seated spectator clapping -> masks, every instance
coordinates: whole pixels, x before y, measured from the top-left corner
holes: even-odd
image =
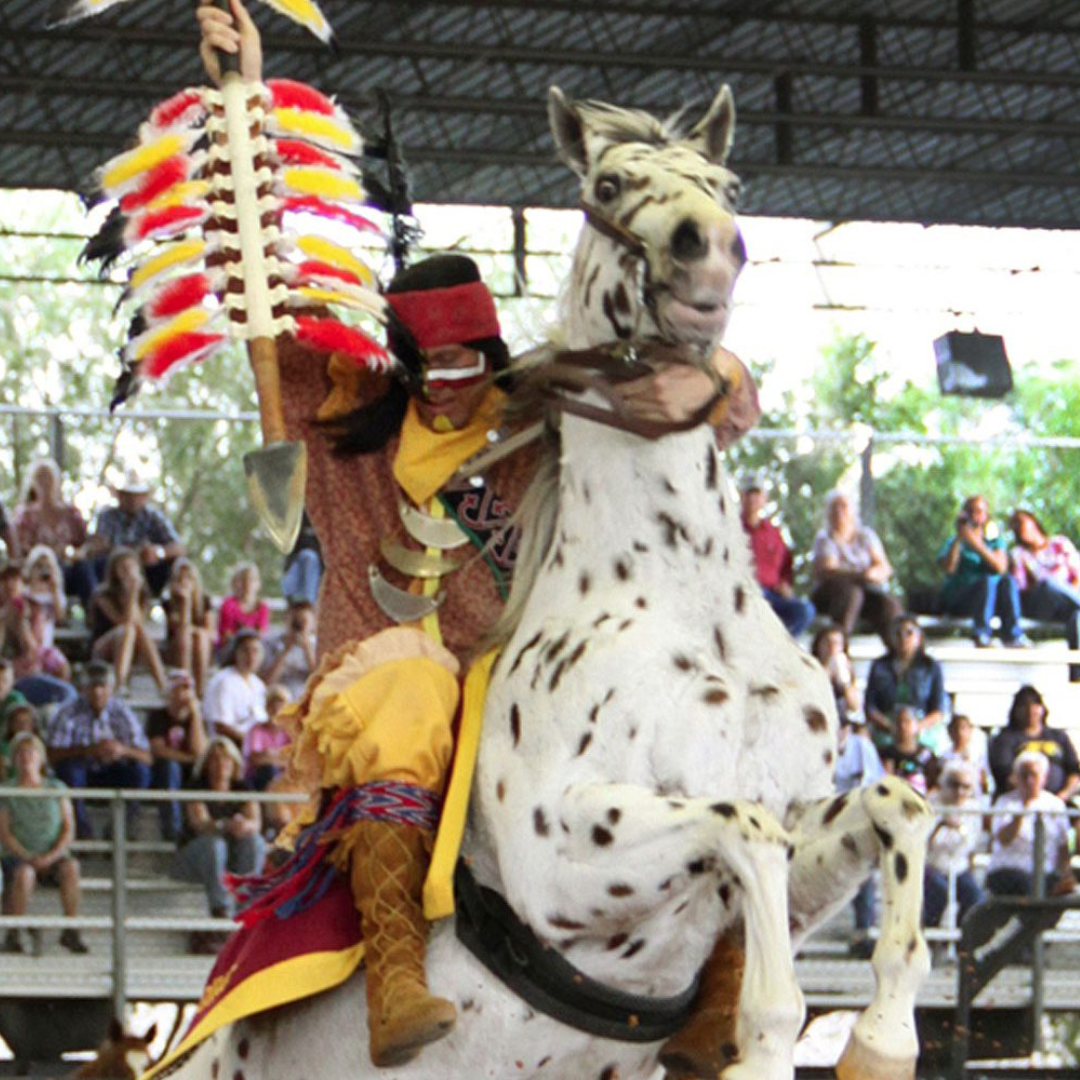
[[[954,878],[958,911],[957,925],[961,922],[969,909],[982,900],[982,891],[972,872],[972,857],[981,847],[984,839],[982,816],[976,813],[958,814],[957,810],[975,810],[981,807],[975,771],[962,761],[954,760],[944,766],[940,787],[930,794],[930,803],[939,816],[929,839],[924,882],[924,913],[926,926],[938,926],[948,903],[950,877]]]
[[[147,737],[137,718],[128,706],[114,694],[114,679],[111,667],[99,660],[88,664],[81,680],[81,693],[76,699],[60,707],[49,724],[47,734],[48,756],[57,776],[71,788],[102,787],[145,789],[149,786],[151,754]],[[92,837],[92,829],[82,800],[77,800],[75,806],[77,836],[81,839]],[[129,819],[136,808],[133,802],[129,807]]]
[[[152,754],[152,785],[155,789],[173,791],[181,789],[191,778],[195,764],[206,748],[206,735],[201,706],[195,692],[193,680],[188,672],[178,669],[170,673],[165,705],[150,712],[147,719],[147,732]],[[159,806],[162,835],[169,840],[176,840],[181,830],[181,810],[178,802],[162,802]]]
[[[291,699],[299,699],[302,695],[308,678],[316,666],[317,639],[315,609],[307,600],[290,602],[285,628],[278,633],[268,636],[265,642],[265,659],[261,675],[266,684],[281,683],[288,691]]]
[[[34,887],[39,880],[58,884],[65,917],[78,916],[80,897],[79,864],[69,851],[73,833],[73,816],[70,802],[67,798],[17,799],[0,799],[0,838],[5,886],[3,914],[17,916],[26,914]],[[12,746],[14,776],[3,786],[22,789],[63,789],[65,785],[44,775],[45,747],[35,733],[24,731],[15,736]],[[77,929],[69,928],[60,934],[60,944],[74,954],[88,951]],[[19,930],[8,930],[4,943],[4,951],[18,953],[23,951]],[[31,931],[36,954],[40,931]]]
[[[210,732],[215,735],[225,735],[232,739],[238,748],[242,746],[246,732],[256,723],[266,719],[266,687],[257,674],[263,659],[263,646],[257,631],[243,628],[233,637],[227,664],[210,679],[204,701],[204,713]]]
[[[1065,815],[1066,807],[1062,800],[1045,789],[1049,763],[1043,754],[1029,750],[1018,755],[1013,765],[1012,776],[1014,790],[1007,791],[998,798],[994,809],[1041,811],[1045,829],[1045,881],[1047,895],[1072,892],[1077,887],[1071,871],[1069,851],[1069,821]],[[995,895],[1032,895],[1034,891],[1035,845],[1035,813],[994,817],[991,852],[986,882],[988,890]]]
[[[265,852],[265,844],[261,835],[261,817],[258,804],[248,798],[248,791],[240,779],[242,761],[239,750],[228,738],[216,736],[209,740],[207,747],[195,770],[189,789],[219,793],[232,792],[237,797],[226,801],[208,800],[192,801],[185,804],[184,827],[173,868],[173,877],[202,884],[205,889],[210,915],[221,918],[231,917],[236,906],[224,882],[226,872],[251,875],[261,869]],[[208,943],[204,935],[193,941],[193,951],[206,951],[199,946]]]

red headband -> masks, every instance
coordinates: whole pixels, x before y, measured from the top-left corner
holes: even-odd
[[[444,288],[386,294],[385,299],[396,315],[413,336],[420,348],[424,349],[500,336],[500,330],[493,297],[487,287],[480,281]]]

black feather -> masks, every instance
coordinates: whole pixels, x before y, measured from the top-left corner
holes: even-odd
[[[79,264],[89,261],[99,261],[98,273],[100,277],[104,278],[118,258],[122,255],[125,249],[123,234],[129,219],[121,210],[117,204],[112,209],[97,233],[89,239],[78,257]]]
[[[139,376],[139,363],[130,364],[122,360],[123,367],[114,385],[112,398],[109,407],[110,412],[115,411],[119,406],[136,396],[143,382]]]

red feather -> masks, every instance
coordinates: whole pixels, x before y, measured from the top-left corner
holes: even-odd
[[[377,372],[385,372],[392,366],[392,359],[385,349],[363,332],[331,319],[317,319],[299,315],[296,319],[296,339],[318,350],[345,354],[361,365]]]
[[[284,199],[283,206],[284,211],[311,213],[340,221],[364,232],[381,233],[379,226],[366,217],[355,212],[342,205],[328,202],[316,196],[298,196]]]
[[[192,332],[178,335],[164,342],[161,347],[146,354],[141,361],[139,370],[140,374],[152,378],[160,378],[171,369],[181,363],[193,363],[206,358],[226,340],[226,336],[222,334],[211,334],[200,332]]]
[[[131,214],[173,186],[187,179],[190,161],[187,155],[178,154],[161,162],[147,173],[137,188],[123,196],[120,201],[121,210],[126,214]]]
[[[320,92],[305,84],[287,79],[267,80],[266,85],[271,92],[272,104],[273,108],[291,108],[331,116],[336,112],[335,107],[332,101]]]
[[[135,240],[141,240],[150,237],[157,239],[173,237],[205,218],[209,212],[207,207],[177,205],[145,213],[132,220],[125,235],[129,243]]]
[[[318,283],[325,279],[330,279],[365,288],[363,281],[356,275],[348,271],[317,260],[305,260],[298,265],[296,269],[297,284],[303,284],[310,281]]]
[[[308,143],[296,139],[278,138],[275,142],[276,153],[284,165],[317,166],[340,171],[345,163],[333,154],[327,151],[322,150]]]
[[[175,126],[190,126],[202,117],[206,111],[199,88],[189,88],[179,92],[157,105],[151,113],[149,118],[150,124],[156,128],[165,130]]]
[[[199,304],[211,293],[211,282],[206,274],[198,273],[177,278],[168,282],[155,292],[143,308],[143,314],[149,320],[161,320],[175,315]]]

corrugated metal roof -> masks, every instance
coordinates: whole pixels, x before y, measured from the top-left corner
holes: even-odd
[[[418,201],[565,206],[574,201],[574,183],[551,151],[543,106],[547,87],[667,112],[708,99],[723,80],[733,85],[740,117],[732,163],[747,181],[747,203],[755,212],[839,220],[860,218],[1077,228],[1080,224],[1080,5],[1053,0],[679,0],[661,5],[646,0],[321,0],[339,38],[336,57],[259,4],[252,11],[264,30],[268,72],[301,78],[337,93],[364,126],[373,122],[372,91],[385,88],[393,99]],[[176,0],[131,0],[98,19],[47,31],[40,24],[45,3],[0,0],[0,187],[84,187],[94,168],[126,144],[152,104],[183,86],[202,81],[190,5]]]

